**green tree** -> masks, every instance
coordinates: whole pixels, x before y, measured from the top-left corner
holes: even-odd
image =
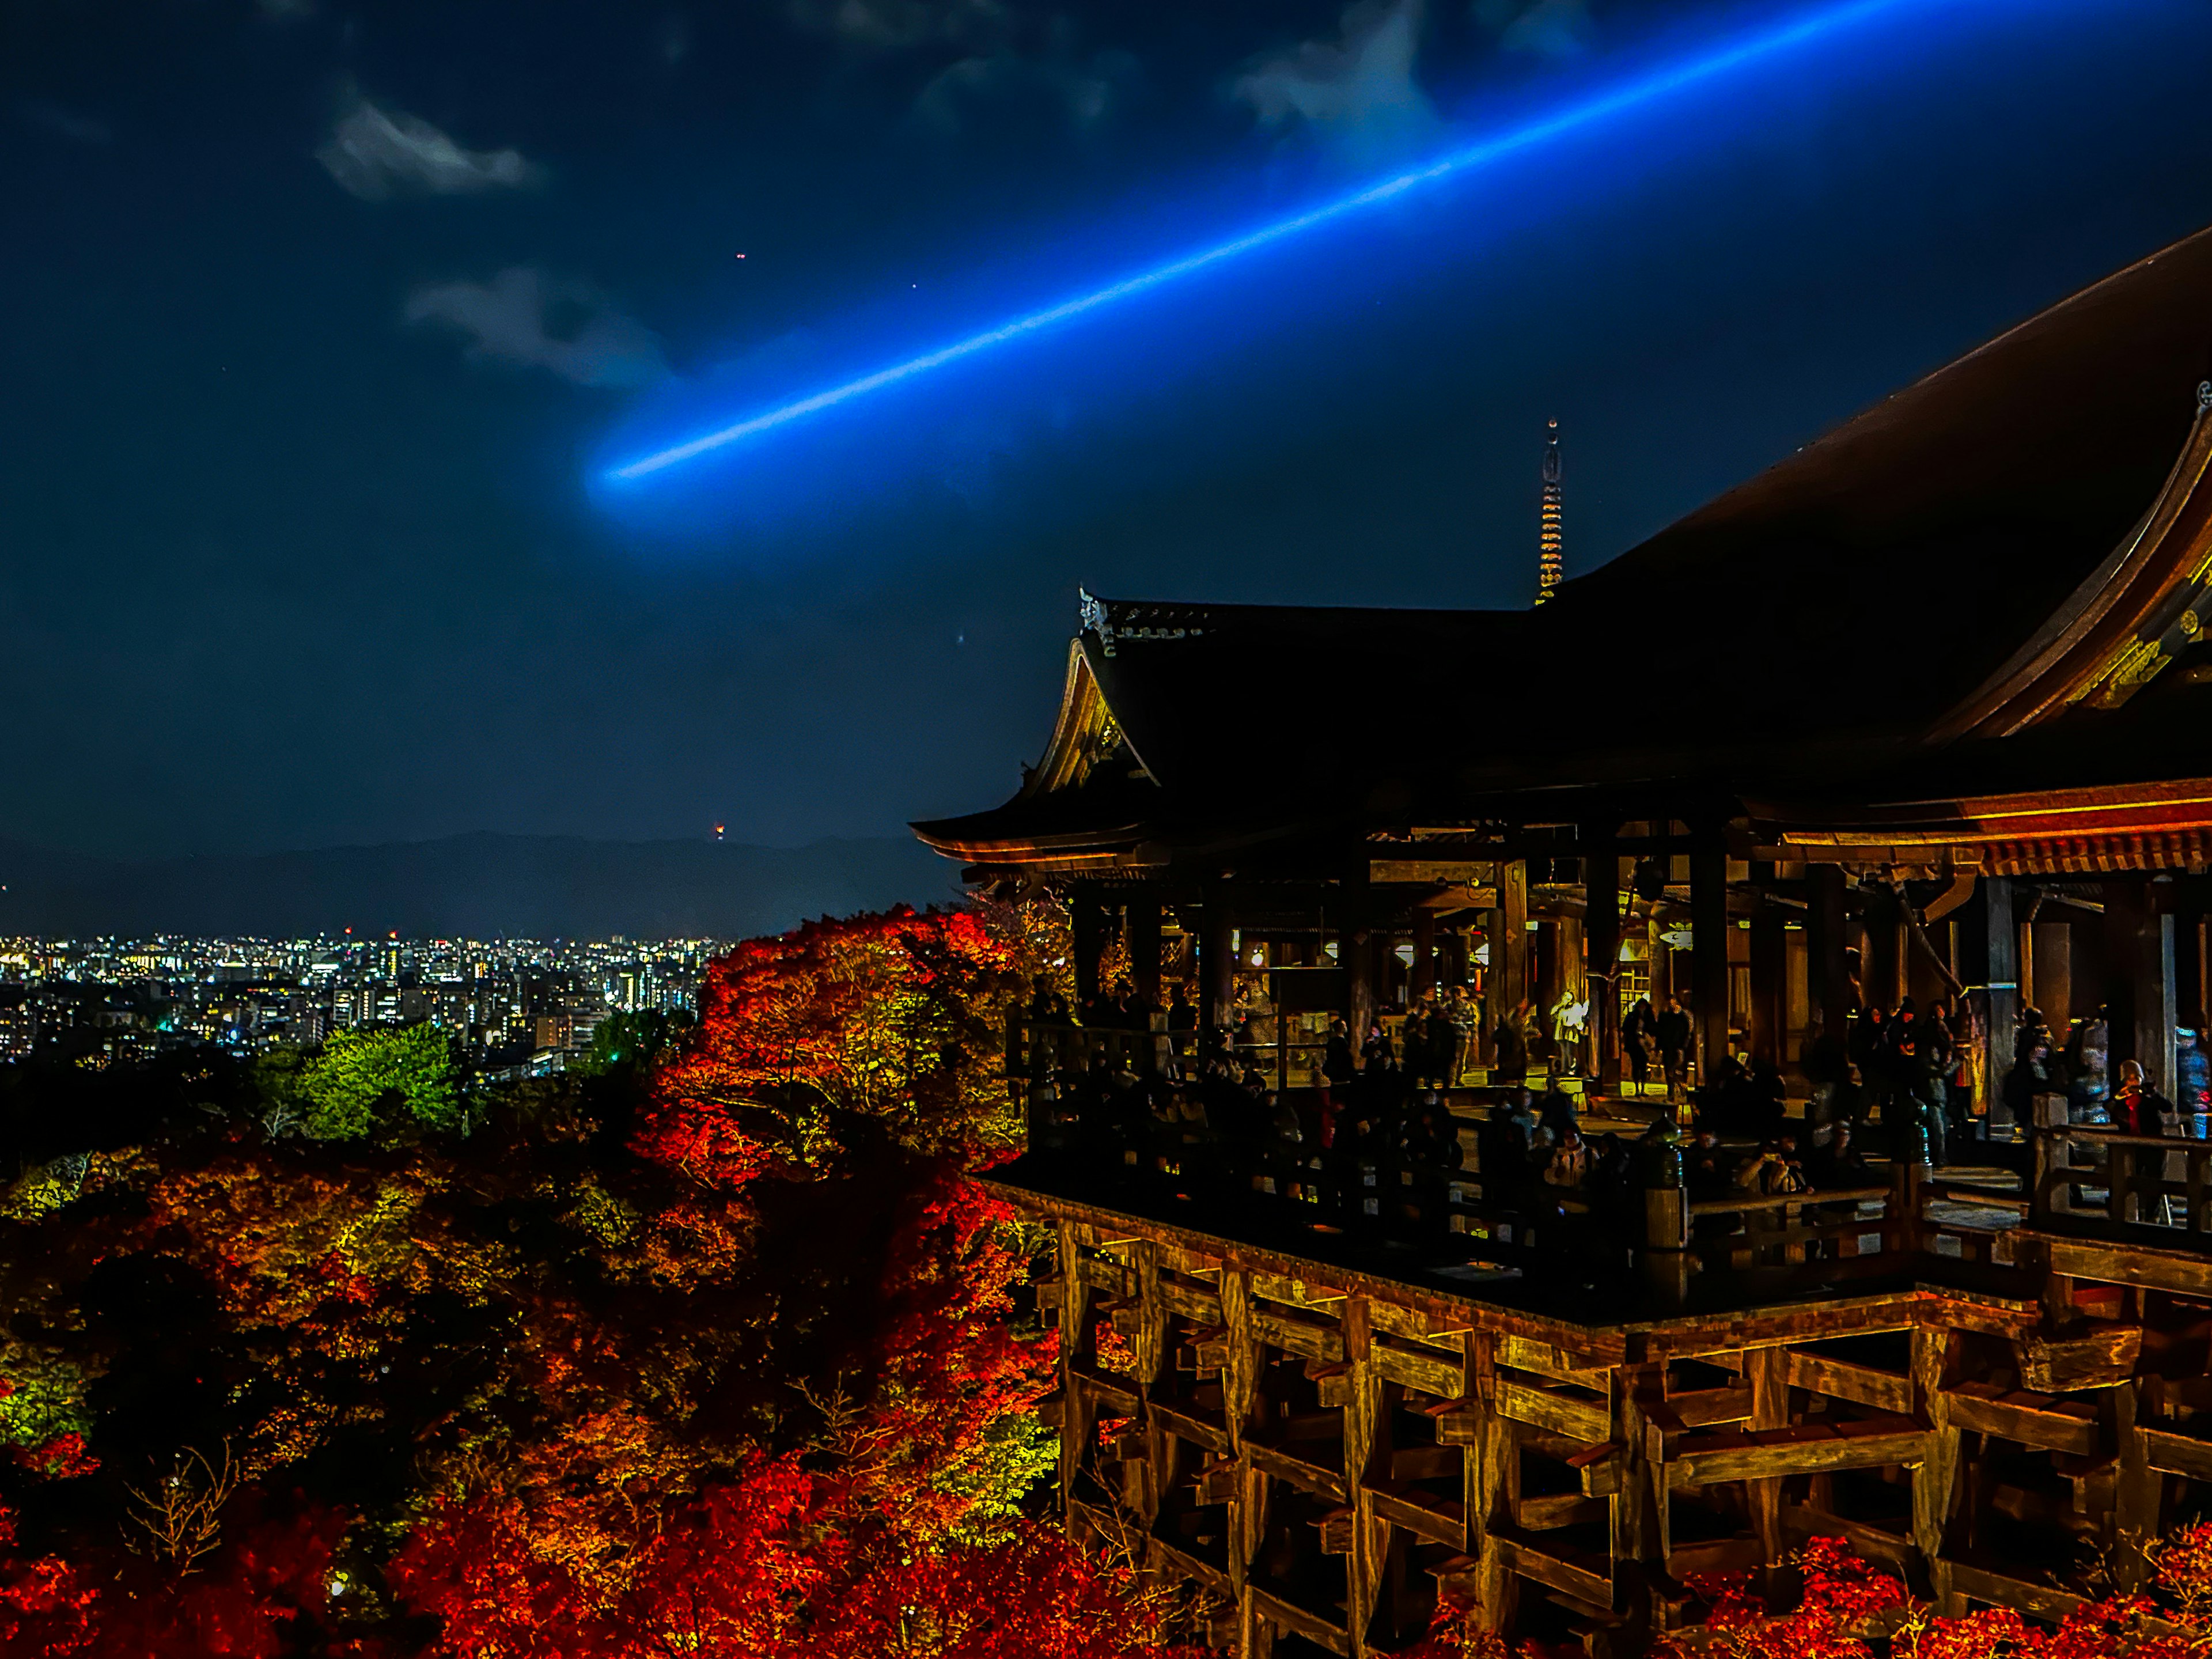
[[[326,1139],[355,1139],[368,1134],[403,1110],[424,1127],[437,1129],[465,1128],[467,1111],[459,1069],[446,1032],[434,1026],[421,1024],[337,1033],[307,1069],[300,1090],[307,1105],[304,1127],[310,1135]]]

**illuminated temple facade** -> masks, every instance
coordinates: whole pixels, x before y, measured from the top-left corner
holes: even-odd
[[[1198,1029],[1035,1012],[1009,1031],[1009,1076],[1031,1106],[1033,1149],[992,1184],[1058,1231],[1057,1265],[1037,1295],[1062,1332],[1061,1496],[1069,1527],[1189,1583],[1215,1635],[1246,1655],[1386,1652],[1419,1634],[1441,1591],[1471,1598],[1489,1624],[1625,1655],[1696,1615],[1690,1574],[1772,1567],[1808,1535],[1842,1535],[1950,1610],[1993,1603],[2054,1619],[2085,1594],[2146,1581],[2142,1545],[2212,1498],[2212,1150],[2203,1139],[2134,1140],[2040,1093],[2022,1122],[2001,1097],[2027,1006],[2058,1033],[2101,1015],[2111,1076],[2133,1059],[2166,1096],[2182,1092],[2176,1030],[2202,1024],[2212,811],[2212,232],[2124,270],[1911,386],[1626,554],[1522,611],[1338,610],[1085,599],[1050,743],[1012,800],[916,830],[981,886],[1059,895],[1073,913],[1079,1005],[1097,1005],[1124,973],[1140,1006],[1191,1006]],[[1665,1099],[1626,1081],[1620,1016],[1639,998],[1684,1006],[1705,1084],[1730,1054],[1783,1076],[1796,1113],[1861,1006],[1961,1001],[1973,1019],[1966,1077],[1990,1137],[1938,1164],[1894,1137],[1850,1190],[1696,1197],[1663,1149],[1644,1155],[1625,1215],[1534,1209],[1483,1157],[1504,1073],[1492,1036],[1513,1009],[1589,1000],[1589,1036],[1548,1062],[1585,1118],[1660,1147]],[[1200,1136],[1060,1133],[1070,1079],[1171,1076],[1216,1039],[1317,1133],[1328,1030],[1340,1016],[1357,1036],[1437,999],[1468,1011],[1443,1097],[1466,1157],[1445,1183],[1370,1159],[1350,1214],[1329,1210],[1310,1165],[1211,1164]]]

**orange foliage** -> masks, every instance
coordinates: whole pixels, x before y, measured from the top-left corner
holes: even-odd
[[[794,1175],[823,1167],[836,1152],[830,1113],[862,1114],[899,1144],[921,1152],[968,1152],[992,1137],[989,1120],[1005,1093],[991,1083],[992,1062],[1005,1016],[1040,966],[1040,932],[1030,913],[997,910],[917,913],[903,908],[883,915],[812,922],[777,939],[750,941],[716,963],[702,991],[701,1029],[684,1054],[659,1071],[635,1146],[639,1153],[716,1187],[738,1189],[771,1169]]]

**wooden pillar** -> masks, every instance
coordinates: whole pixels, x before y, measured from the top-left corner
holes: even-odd
[[[2158,1386],[2157,1379],[2138,1377],[2109,1391],[2114,1419],[2114,1442],[2117,1452],[2110,1563],[2114,1588],[2123,1595],[2142,1593],[2155,1577],[2148,1551],[2160,1538],[2164,1476],[2149,1464],[2149,1447],[2143,1432],[2150,1415],[2151,1392]]]
[[[1418,908],[1413,913],[1412,930],[1413,954],[1411,973],[1411,1000],[1415,1005],[1434,994],[1437,983],[1436,965],[1436,915],[1434,910]]]
[[[1743,1353],[1744,1374],[1751,1392],[1752,1411],[1747,1426],[1753,1431],[1785,1428],[1790,1424],[1787,1350],[1777,1346],[1747,1350]],[[1782,1524],[1783,1479],[1765,1478],[1748,1480],[1745,1483],[1751,1522],[1761,1544],[1763,1565],[1771,1569],[1780,1562],[1786,1549]]]
[[[1468,1524],[1468,1550],[1476,1556],[1475,1589],[1480,1624],[1486,1630],[1504,1633],[1511,1630],[1516,1609],[1517,1581],[1499,1544],[1504,1529],[1513,1527],[1519,1498],[1519,1425],[1495,1410],[1494,1335],[1477,1330],[1467,1337],[1468,1406],[1476,1415],[1474,1439],[1463,1455],[1463,1505]]]
[[[1492,938],[1492,970],[1499,981],[1501,1017],[1529,996],[1528,951],[1528,890],[1527,862],[1519,859],[1500,862],[1498,877],[1498,905],[1494,914],[1498,931]],[[1503,943],[1503,963],[1499,963],[1499,933]]]
[[[1347,1007],[1346,1016],[1352,1050],[1356,1055],[1363,1045],[1369,1024],[1374,1018],[1376,1004],[1372,975],[1372,954],[1370,935],[1364,926],[1349,930],[1340,943],[1340,954],[1346,975]]]
[[[2206,1009],[2203,884],[2200,878],[2177,884],[2177,903],[2174,915],[2175,1004],[2177,1022],[2199,1030]]]
[[[1648,1644],[1662,1623],[1657,1603],[1671,1553],[1669,1506],[1664,1466],[1652,1460],[1652,1451],[1659,1436],[1647,1413],[1650,1407],[1664,1403],[1665,1367],[1662,1364],[1616,1367],[1613,1373],[1613,1437],[1620,1446],[1619,1489],[1609,1502],[1615,1607],[1628,1615],[1627,1642],[1632,1652]]]
[[[1839,865],[1815,864],[1808,866],[1808,909],[1807,921],[1809,994],[1814,1019],[1824,1041],[1839,1049],[1848,1036],[1851,997],[1846,956],[1847,927],[1844,873]]]
[[[2005,1122],[2001,1103],[2002,1081],[2014,1062],[2017,1026],[2023,1000],[2021,967],[2017,957],[2021,931],[2015,921],[2012,878],[1984,873],[1958,920],[1962,958],[1960,976],[1966,984],[1987,988],[1978,995],[1984,1039],[1983,1074],[1991,1123]]]
[[[1352,1550],[1347,1563],[1346,1627],[1354,1659],[1364,1659],[1371,1650],[1369,1638],[1389,1547],[1389,1524],[1376,1514],[1369,1480],[1370,1462],[1380,1456],[1387,1476],[1388,1448],[1378,1446],[1383,1404],[1382,1382],[1370,1339],[1366,1298],[1353,1297],[1346,1303],[1340,1322],[1348,1370],[1342,1441],[1346,1493],[1352,1510]]]
[[[1603,1092],[1618,1092],[1622,1070],[1619,1036],[1620,1006],[1618,985],[1620,925],[1618,853],[1607,826],[1586,826],[1583,831],[1585,892],[1585,977],[1590,1000],[1589,1030],[1592,1053],[1591,1070]]]
[[[1060,1302],[1058,1317],[1060,1381],[1063,1405],[1059,1468],[1060,1499],[1065,1525],[1072,1540],[1078,1531],[1071,1496],[1081,1470],[1083,1452],[1091,1441],[1091,1396],[1077,1380],[1078,1364],[1088,1363],[1090,1324],[1089,1286],[1081,1272],[1081,1237],[1074,1223],[1058,1223],[1058,1262]]]
[[[1788,1010],[1788,951],[1784,913],[1778,906],[1764,905],[1751,918],[1750,941],[1751,1006],[1748,1015],[1750,1048],[1753,1057],[1780,1069],[1785,1066]]]
[[[2160,912],[2152,884],[2142,877],[2109,878],[2103,884],[2107,963],[2106,1002],[2108,1009],[2110,1077],[2116,1085],[2120,1061],[2133,1058],[2141,1063],[2149,1086],[2172,1099],[2175,1023],[2172,916]]]
[[[1141,1002],[1148,1008],[1161,1008],[1161,903],[1158,890],[1148,887],[1134,890],[1127,904],[1127,949],[1131,963],[1132,985]]]
[[[1272,1648],[1271,1626],[1256,1613],[1248,1586],[1250,1565],[1264,1537],[1270,1478],[1254,1469],[1245,1443],[1255,1407],[1257,1353],[1252,1327],[1249,1273],[1232,1261],[1224,1263],[1218,1285],[1224,1328],[1224,1359],[1220,1377],[1230,1454],[1238,1464],[1235,1493],[1228,1507],[1226,1550],[1230,1585],[1239,1607],[1238,1659],[1263,1659]]]
[[[1224,883],[1209,883],[1204,891],[1200,954],[1202,990],[1202,1018],[1208,1030],[1225,1030],[1233,1019],[1234,983],[1233,915],[1229,890]]]
[[[1728,1054],[1729,1019],[1729,927],[1726,849],[1717,836],[1704,842],[1691,854],[1692,929],[1692,1013],[1698,1056],[1697,1079],[1700,1087],[1711,1085],[1719,1062]]]
[[[1076,993],[1079,1005],[1090,1004],[1098,996],[1101,987],[1102,962],[1104,947],[1104,919],[1103,905],[1094,888],[1078,884],[1071,893],[1071,916]]]
[[[1953,1605],[1949,1571],[1942,1559],[1960,1462],[1960,1431],[1950,1425],[1948,1401],[1942,1389],[1951,1378],[1956,1342],[1953,1332],[1941,1326],[1916,1326],[1911,1334],[1911,1371],[1917,1413],[1930,1425],[1926,1455],[1912,1474],[1912,1538],[1926,1571],[1937,1612],[1951,1615],[1963,1610]]]
[[[1862,963],[1866,1003],[1888,1012],[1896,1009],[1905,993],[1906,974],[1905,926],[1894,892],[1884,884],[1862,886],[1866,945]]]
[[[1156,1241],[1141,1238],[1127,1246],[1122,1258],[1134,1279],[1138,1324],[1132,1345],[1135,1360],[1135,1388],[1140,1401],[1151,1396],[1163,1364],[1167,1318],[1159,1273],[1159,1247]],[[1145,1426],[1147,1451],[1144,1480],[1138,1492],[1129,1493],[1125,1473],[1124,1500],[1147,1528],[1157,1520],[1159,1504],[1170,1479],[1173,1436],[1156,1416],[1140,1406],[1140,1420]]]

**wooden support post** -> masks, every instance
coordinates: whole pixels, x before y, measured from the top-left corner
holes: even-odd
[[[1808,909],[1807,921],[1809,1000],[1819,1036],[1840,1056],[1848,1032],[1852,1002],[1846,955],[1846,916],[1844,873],[1839,865],[1815,864],[1808,866]]]
[[[1628,1615],[1626,1645],[1632,1651],[1644,1649],[1666,1624],[1659,1604],[1671,1553],[1669,1500],[1663,1465],[1657,1461],[1662,1435],[1647,1414],[1649,1407],[1664,1403],[1665,1365],[1618,1366],[1613,1372],[1613,1439],[1620,1445],[1619,1486],[1610,1499],[1610,1514],[1615,1609]]]
[[[1099,995],[1104,941],[1104,920],[1103,904],[1095,889],[1079,883],[1070,894],[1072,942],[1076,992],[1079,1005],[1089,1005]]]
[[[1220,1376],[1230,1452],[1239,1466],[1235,1497],[1230,1501],[1226,1531],[1228,1577],[1239,1606],[1238,1659],[1262,1659],[1272,1650],[1271,1627],[1255,1613],[1248,1586],[1250,1565],[1264,1537],[1269,1478],[1254,1469],[1245,1444],[1255,1405],[1257,1352],[1253,1333],[1249,1273],[1232,1261],[1224,1264],[1217,1286],[1224,1328],[1224,1356]]]
[[[1729,1050],[1729,919],[1726,848],[1716,834],[1703,841],[1691,854],[1692,930],[1692,1007],[1699,1087],[1710,1086]]]
[[[2176,884],[2178,890],[2174,912],[2175,1003],[2177,1022],[2198,1030],[2206,1011],[2204,929],[2205,902],[2203,878],[2195,878]]]
[[[1517,1581],[1506,1559],[1497,1528],[1512,1523],[1519,1499],[1519,1425],[1495,1411],[1494,1335],[1477,1330],[1467,1337],[1468,1406],[1478,1417],[1474,1442],[1464,1453],[1463,1492],[1470,1552],[1477,1557],[1475,1594],[1481,1628],[1502,1633],[1511,1631],[1516,1609]]]
[[[1585,894],[1585,974],[1590,1006],[1588,1030],[1592,1054],[1590,1070],[1604,1093],[1617,1093],[1621,1081],[1622,1060],[1619,1036],[1620,1006],[1618,983],[1620,933],[1619,855],[1609,823],[1583,826]]]
[[[1435,911],[1420,908],[1413,912],[1412,932],[1413,957],[1411,971],[1411,1000],[1416,1005],[1434,994],[1437,983]]]
[[[1348,1370],[1342,1441],[1346,1493],[1353,1511],[1352,1548],[1347,1565],[1346,1621],[1353,1659],[1364,1659],[1371,1650],[1369,1639],[1389,1547],[1390,1526],[1376,1514],[1368,1480],[1378,1456],[1386,1473],[1390,1455],[1381,1419],[1383,1403],[1382,1383],[1370,1340],[1368,1303],[1364,1297],[1352,1297],[1344,1305],[1341,1328]]]
[[[1894,893],[1885,885],[1871,883],[1861,887],[1866,945],[1862,966],[1865,1003],[1889,1011],[1895,1009],[1904,996],[1906,984],[1905,930]]]
[[[2150,883],[2136,877],[2109,878],[2103,884],[2107,962],[2106,1003],[2108,1010],[2111,1078],[2116,1085],[2121,1060],[2137,1060],[2151,1087],[2172,1099],[2173,1093],[2175,1006],[2173,918],[2159,908]]]
[[[1142,1238],[1129,1246],[1124,1259],[1133,1270],[1138,1325],[1132,1345],[1135,1358],[1135,1386],[1140,1401],[1150,1397],[1163,1364],[1167,1318],[1160,1280],[1158,1243]],[[1155,1522],[1168,1478],[1171,1435],[1155,1422],[1149,1410],[1144,1413],[1149,1453],[1146,1479],[1131,1507],[1147,1528]]]
[[[1225,883],[1212,882],[1205,887],[1201,921],[1200,957],[1203,992],[1201,1016],[1208,1030],[1224,1030],[1234,1022],[1234,959],[1232,939],[1235,924],[1230,893]]]
[[[1950,1424],[1948,1402],[1943,1392],[1954,1369],[1956,1337],[1948,1328],[1917,1325],[1911,1332],[1911,1371],[1916,1413],[1929,1429],[1925,1457],[1912,1475],[1913,1540],[1926,1576],[1937,1612],[1954,1615],[1964,1610],[1954,1599],[1948,1570],[1942,1559],[1959,1467],[1960,1432]]]
[[[1784,912],[1769,904],[1756,911],[1751,920],[1750,938],[1751,1006],[1748,1011],[1749,1043],[1753,1057],[1781,1070],[1787,1065],[1786,1042],[1788,1012],[1788,957]]]
[[[1135,890],[1128,901],[1127,946],[1131,963],[1132,985],[1140,1002],[1148,1009],[1161,1008],[1161,968],[1162,906],[1157,890],[1148,888]]]
[[[1060,1489],[1064,1522],[1071,1540],[1079,1535],[1072,1498],[1081,1469],[1083,1452],[1092,1438],[1089,1395],[1075,1381],[1075,1366],[1088,1360],[1090,1325],[1089,1286],[1081,1272],[1079,1237],[1074,1224],[1062,1220],[1058,1226],[1058,1261],[1060,1301],[1058,1329],[1059,1366],[1063,1412],[1059,1462]]]
[[[1790,1424],[1788,1353],[1783,1347],[1771,1346],[1750,1350],[1744,1353],[1744,1374],[1751,1392],[1751,1413],[1747,1426],[1754,1431],[1784,1428]],[[1782,1524],[1783,1479],[1771,1477],[1747,1480],[1745,1485],[1751,1520],[1760,1543],[1763,1563],[1770,1569],[1780,1562],[1786,1549]]]
[[[1529,997],[1528,950],[1528,887],[1527,861],[1516,859],[1502,862],[1498,867],[1498,904],[1495,912],[1498,931],[1492,937],[1492,972],[1498,976],[1501,1001],[1498,1011],[1500,1018]],[[1499,934],[1502,938],[1504,962],[1499,963]]]
[[[2108,1391],[2112,1404],[2117,1462],[2109,1562],[2115,1589],[2124,1595],[2148,1589],[2154,1575],[2148,1551],[2160,1537],[2164,1477],[2148,1463],[2148,1446],[2142,1431],[2150,1414],[2148,1394],[2157,1382],[2139,1377]]]
[[[1984,1040],[1981,1080],[1986,1097],[1979,1102],[1994,1126],[2010,1121],[2002,1105],[2002,1084],[2013,1064],[2018,1022],[2024,999],[2022,967],[2018,956],[2021,930],[2015,922],[2012,879],[1984,873],[1978,882],[1974,894],[1960,913],[1959,931],[1962,957],[1959,975],[1968,985],[1987,988],[1974,994]]]

